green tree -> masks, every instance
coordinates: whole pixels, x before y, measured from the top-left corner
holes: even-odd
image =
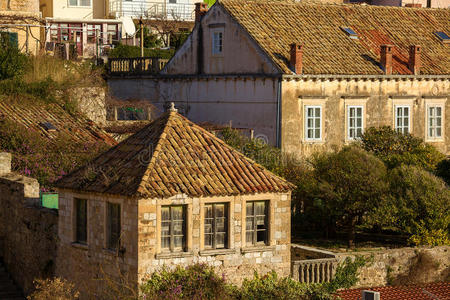
[[[25,70],[28,65],[28,57],[22,53],[20,51],[17,46],[12,43],[8,35],[0,34],[0,80],[2,80],[14,77],[19,77],[24,74]]]
[[[390,205],[396,217],[396,225],[411,236],[410,241],[416,244],[438,245],[443,244],[450,244],[450,190],[441,179],[426,171],[415,166],[402,165],[390,171],[389,177],[392,205]]]
[[[448,159],[445,159],[440,162],[439,163],[436,168],[436,175],[443,179],[447,184],[448,185],[450,186],[450,158],[446,158]]]
[[[348,236],[348,246],[353,248],[354,242],[356,225],[360,222],[363,216],[377,207],[387,191],[386,168],[382,161],[377,158],[373,155],[356,146],[347,146],[338,152],[332,153],[321,153],[316,156],[313,163],[315,168],[314,174],[319,181],[320,197],[330,216],[341,223],[347,228]]]
[[[394,168],[403,164],[419,166],[429,171],[435,170],[436,166],[445,156],[437,150],[434,146],[425,143],[421,138],[415,137],[409,134],[403,134],[392,129],[388,126],[382,126],[384,127],[377,128],[371,127],[366,130],[361,139],[361,145],[363,149],[372,153],[384,161],[388,168]]]

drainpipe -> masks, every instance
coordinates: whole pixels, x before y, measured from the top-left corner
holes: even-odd
[[[276,96],[277,100],[277,106],[276,125],[276,147],[280,148],[281,150],[281,97],[282,77],[278,78],[277,87],[277,92]]]

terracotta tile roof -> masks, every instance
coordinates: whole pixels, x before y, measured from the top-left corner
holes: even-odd
[[[203,196],[249,194],[267,192],[285,192],[292,189],[292,185],[268,171],[225,143],[214,135],[175,112],[167,112],[138,132],[96,158],[88,165],[83,167],[64,177],[57,183],[57,187],[88,192],[93,192],[153,198],[169,197],[182,193],[192,196]]]
[[[58,104],[36,105],[22,104],[12,103],[4,100],[0,100],[0,120],[4,118],[19,123],[25,127],[38,131],[44,138],[53,139],[62,133],[69,138],[77,142],[95,143],[100,140],[111,146],[118,144],[115,140],[93,122],[81,115],[72,115],[67,112]],[[56,129],[56,131],[44,129],[43,123],[51,123]]]
[[[299,43],[304,45],[303,56],[303,74],[383,74],[378,62],[380,61],[380,44],[394,44],[393,57],[393,74],[412,74],[408,68],[409,46],[415,44],[422,45],[422,63],[421,74],[450,75],[450,44],[443,44],[433,32],[443,31],[450,35],[450,9],[444,9],[383,7],[379,6],[312,4],[311,3],[261,0],[221,0],[218,5],[222,5],[238,23],[242,25],[250,35],[272,59],[285,74],[293,74],[289,67],[289,52],[291,43]],[[359,40],[350,39],[341,27],[350,27],[359,35]]]
[[[450,300],[450,282],[440,282],[438,283],[433,283],[421,285],[399,286],[391,286],[361,289],[343,290],[338,292],[338,296],[340,296],[342,300],[359,300],[361,297],[361,290],[368,290],[380,292],[380,300],[437,300],[435,299],[444,300]]]

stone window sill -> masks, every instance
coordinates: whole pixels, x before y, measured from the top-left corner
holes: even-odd
[[[260,245],[262,246],[255,246],[242,248],[241,251],[243,254],[247,253],[256,252],[260,252],[271,251],[275,250],[275,246],[273,245],[269,246],[265,245]]]
[[[118,252],[116,249],[112,249],[104,248],[102,250],[104,254],[108,255],[115,256],[119,253]]]
[[[176,258],[189,257],[193,256],[193,252],[167,252],[165,253],[159,253],[155,255],[156,259],[165,259]]]
[[[85,250],[89,250],[89,246],[86,244],[84,244],[80,243],[74,242],[70,245],[72,245],[72,247],[79,249]]]
[[[325,140],[310,140],[304,139],[302,142],[305,144],[325,144]]]
[[[437,138],[433,139],[431,138],[427,138],[429,139],[425,139],[425,142],[433,143],[434,142],[444,142],[444,139],[442,138]]]
[[[236,249],[205,249],[207,250],[202,250],[198,253],[202,256],[210,256],[219,255],[230,254],[234,254],[236,253]]]

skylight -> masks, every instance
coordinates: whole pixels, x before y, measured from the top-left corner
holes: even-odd
[[[56,128],[52,123],[48,122],[44,122],[42,123],[41,124],[41,125],[45,130],[50,131],[56,131]]]
[[[348,36],[352,39],[358,39],[358,35],[357,34],[352,28],[348,27],[341,27],[342,30],[347,33]]]
[[[438,31],[440,32],[435,32],[436,36],[443,42],[445,43],[449,43],[450,41],[450,37],[444,32]]]

